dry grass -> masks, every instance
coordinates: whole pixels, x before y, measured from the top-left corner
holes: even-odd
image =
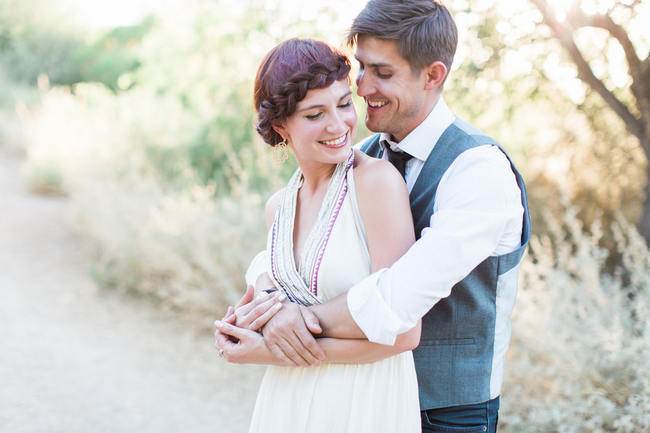
[[[524,262],[519,295],[513,317],[513,341],[509,356],[504,393],[502,417],[505,432],[616,432],[637,433],[650,431],[650,370],[646,367],[650,354],[650,328],[647,320],[650,303],[650,255],[644,241],[632,226],[620,218],[613,229],[617,235],[619,253],[623,253],[623,264],[614,275],[605,273],[605,262],[609,253],[599,246],[602,235],[597,226],[591,228],[592,235],[586,235],[573,208],[567,207],[562,224],[557,224],[547,237],[533,237],[531,256]]]
[[[139,94],[114,97],[97,86],[81,86],[73,96],[67,89],[54,89],[44,94],[42,106],[22,114],[27,147],[28,161],[25,168],[26,179],[32,191],[70,195],[75,212],[74,227],[94,245],[96,254],[93,275],[100,284],[154,299],[165,307],[196,311],[208,320],[239,297],[244,288],[243,274],[251,256],[264,246],[263,200],[258,194],[242,192],[238,195],[215,198],[211,187],[172,188],[162,179],[148,161],[140,143],[147,140],[161,147],[182,143],[187,133],[183,125],[190,129],[194,121],[183,115],[180,108],[157,100],[150,95]],[[156,120],[144,123],[155,105]]]

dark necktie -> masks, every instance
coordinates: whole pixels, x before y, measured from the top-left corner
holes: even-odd
[[[391,149],[389,144],[385,141],[385,148],[387,153],[388,159],[397,169],[404,178],[405,174],[405,170],[406,162],[412,158],[412,155],[405,152],[398,152]]]

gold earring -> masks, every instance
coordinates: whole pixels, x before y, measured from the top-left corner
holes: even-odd
[[[274,155],[276,162],[280,163],[284,163],[288,158],[288,142],[286,138],[284,138],[281,142],[277,143],[275,147],[274,148]]]

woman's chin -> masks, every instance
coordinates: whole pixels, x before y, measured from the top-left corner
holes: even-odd
[[[344,162],[349,156],[352,150],[351,145],[347,143],[337,148],[328,148],[327,151],[330,157],[334,160],[333,162],[337,163]]]

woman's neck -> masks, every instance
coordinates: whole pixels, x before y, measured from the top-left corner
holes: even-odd
[[[301,188],[303,192],[308,194],[315,193],[325,187],[326,188],[336,168],[336,164],[316,163],[305,163],[299,164],[303,177],[303,183]]]

